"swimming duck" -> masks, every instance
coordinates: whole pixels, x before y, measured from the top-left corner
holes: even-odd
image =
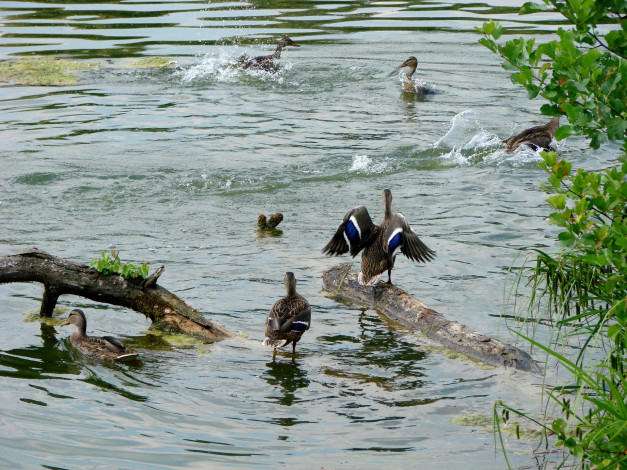
[[[271,309],[266,321],[265,338],[262,345],[269,347],[273,347],[276,354],[276,348],[282,347],[292,343],[293,354],[295,354],[296,343],[300,340],[305,331],[309,329],[311,320],[311,309],[307,300],[296,292],[296,280],[293,272],[286,272],[284,278],[284,282],[287,292],[286,296],[276,302]]]
[[[550,150],[550,145],[559,126],[559,121],[561,116],[554,116],[547,124],[539,126],[535,126],[525,130],[516,135],[504,140],[504,142],[507,146],[507,151],[509,152],[513,151],[523,144],[530,146],[535,151],[539,149]]]
[[[433,93],[433,90],[427,86],[415,82],[412,78],[417,68],[418,62],[415,56],[410,56],[407,60],[397,67],[398,69],[406,67],[409,67],[409,69],[404,77],[402,77],[402,82],[403,90],[406,92],[421,94],[426,94]]]
[[[365,206],[357,206],[346,214],[336,233],[322,251],[328,255],[341,255],[349,251],[353,258],[363,249],[361,268],[358,278],[359,284],[372,286],[376,284],[384,271],[388,272],[388,284],[392,285],[391,272],[395,262],[395,253],[398,248],[405,256],[414,261],[426,262],[434,260],[435,252],[423,244],[401,213],[393,213],[391,207],[392,197],[390,189],[384,189],[383,198],[385,210],[383,221],[378,226],[373,223]]]
[[[242,67],[245,69],[259,69],[271,72],[276,71],[282,49],[287,46],[300,47],[300,45],[288,37],[283,37],[279,42],[275,51],[273,54],[244,59]]]
[[[258,230],[266,231],[270,231],[275,230],[280,223],[283,219],[283,213],[277,212],[268,218],[263,214],[259,214],[257,224]]]
[[[61,326],[73,324],[78,328],[69,338],[73,346],[89,357],[110,361],[118,360],[123,358],[136,357],[138,354],[129,350],[118,340],[112,336],[96,337],[86,335],[86,318],[84,312],[79,309],[75,309],[70,312],[66,321]]]

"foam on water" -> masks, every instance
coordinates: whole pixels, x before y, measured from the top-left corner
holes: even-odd
[[[432,94],[436,93],[436,89],[435,84],[426,81],[415,77],[411,79],[407,79],[405,70],[401,70],[398,74],[399,81],[400,81],[402,86],[407,81],[414,83],[416,87],[420,89],[424,89],[424,93],[428,94]]]
[[[376,174],[384,172],[388,168],[389,164],[388,160],[386,159],[380,162],[375,163],[371,158],[366,155],[355,155],[352,159],[352,164],[350,168],[349,167],[349,172],[359,172],[367,174]]]
[[[541,150],[535,151],[527,146],[522,146],[512,152],[507,152],[501,138],[495,134],[483,129],[476,114],[473,110],[465,110],[453,117],[450,128],[447,133],[433,144],[434,149],[449,150],[441,156],[461,165],[470,165],[480,162],[499,165],[505,163],[515,165],[522,165],[541,160]]]
[[[278,70],[274,72],[256,69],[251,69],[245,70],[239,67],[240,62],[243,56],[237,56],[226,50],[220,50],[220,52],[207,54],[200,58],[198,62],[186,68],[181,68],[178,73],[182,83],[195,83],[209,80],[221,83],[232,83],[250,77],[266,82],[274,82],[280,84],[285,83],[285,72],[292,68],[292,64],[286,61],[282,60]]]

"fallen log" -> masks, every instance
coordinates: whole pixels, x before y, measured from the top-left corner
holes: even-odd
[[[53,256],[35,248],[31,248],[14,255],[0,257],[0,284],[18,282],[38,282],[44,284],[44,292],[40,312],[40,316],[51,317],[59,296],[69,294],[81,296],[99,302],[125,307],[143,314],[152,320],[154,326],[192,335],[204,341],[213,342],[234,336],[234,334],[212,323],[178,297],[156,283],[164,268],[160,267],[151,275],[144,279],[127,279],[116,273],[104,275],[88,266]]]
[[[398,287],[380,283],[373,287],[360,285],[357,280],[357,274],[350,264],[338,264],[323,272],[323,288],[331,294],[374,309],[405,326],[421,331],[429,338],[452,350],[463,354],[475,360],[494,366],[510,367],[525,371],[539,371],[538,367],[529,354],[508,344],[478,333],[457,322],[447,320],[439,313],[429,308],[422,302]]]

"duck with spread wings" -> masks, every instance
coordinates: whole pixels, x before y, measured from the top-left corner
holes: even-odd
[[[387,270],[388,274],[388,284],[392,284],[391,277],[391,271],[394,266],[397,250],[413,261],[426,262],[432,261],[435,256],[435,252],[426,246],[411,228],[404,216],[399,213],[393,213],[391,208],[392,196],[390,189],[384,189],[383,198],[385,210],[383,221],[378,226],[373,223],[365,206],[358,206],[347,213],[335,234],[321,252],[330,255],[340,255],[350,251],[351,256],[354,257],[363,250],[361,268],[358,278],[359,284],[373,286],[378,282],[381,275]]]

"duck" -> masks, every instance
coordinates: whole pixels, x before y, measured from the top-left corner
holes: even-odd
[[[526,145],[530,147],[535,151],[539,149],[550,150],[550,145],[559,126],[560,116],[553,116],[547,124],[539,126],[535,126],[525,130],[513,136],[508,138],[503,141],[506,144],[508,153],[515,150],[521,145]]]
[[[396,69],[400,69],[406,67],[410,68],[402,78],[402,85],[405,92],[421,94],[428,94],[433,93],[432,89],[425,85],[417,83],[412,78],[417,68],[418,62],[417,58],[415,56],[411,56]]]
[[[263,231],[270,231],[275,230],[278,225],[280,224],[283,219],[283,213],[277,212],[268,218],[264,214],[260,214],[258,217],[257,224],[258,230]]]
[[[276,355],[276,349],[292,344],[292,354],[295,354],[296,345],[304,333],[310,328],[311,318],[311,310],[310,305],[307,300],[296,291],[296,279],[293,272],[286,272],[284,279],[284,283],[286,290],[286,295],[282,298],[274,303],[266,320],[265,338],[263,342],[264,346],[273,348]]]
[[[359,284],[366,286],[373,286],[377,284],[382,274],[387,270],[388,274],[387,284],[392,285],[391,272],[394,266],[397,250],[413,261],[425,263],[434,260],[435,252],[425,245],[412,229],[402,213],[393,213],[391,206],[392,200],[392,192],[388,189],[383,189],[384,215],[383,221],[377,226],[373,223],[366,207],[362,205],[354,208],[345,215],[335,234],[321,252],[330,255],[341,255],[349,251],[353,258],[363,249],[361,267],[358,277]]]
[[[279,42],[274,53],[269,55],[258,56],[250,58],[245,58],[243,61],[242,68],[246,70],[251,69],[258,69],[273,72],[277,70],[282,49],[288,46],[295,47],[300,47],[301,45],[295,42],[289,37],[283,37]]]
[[[111,336],[105,336],[101,337],[89,336],[86,333],[87,322],[86,317],[83,311],[79,309],[74,309],[69,314],[67,320],[61,325],[64,326],[72,324],[76,326],[77,330],[71,334],[70,339],[71,344],[85,355],[92,358],[108,361],[114,361],[126,358],[135,357],[139,354],[133,352],[128,349],[117,339]]]

